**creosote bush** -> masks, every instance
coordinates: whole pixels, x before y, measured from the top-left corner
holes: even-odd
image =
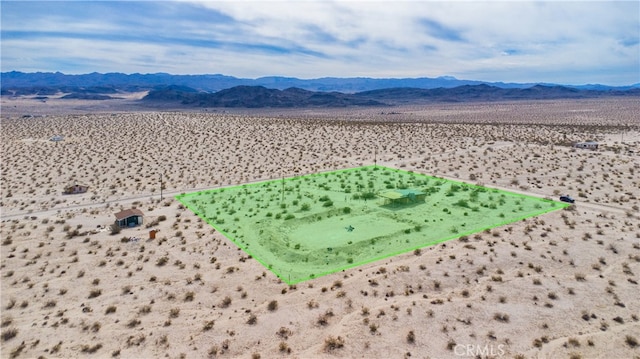
[[[274,311],[278,309],[278,302],[275,300],[271,300],[273,301],[270,301],[267,307],[269,311]]]
[[[345,343],[343,338],[339,336],[335,337],[334,336],[330,336],[325,339],[324,346],[324,350],[327,352],[331,352],[335,350],[343,348]]]

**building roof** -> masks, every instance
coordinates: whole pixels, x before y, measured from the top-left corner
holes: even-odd
[[[425,193],[421,191],[417,190],[409,189],[393,189],[395,190],[391,190],[379,193],[378,195],[382,197],[394,200],[402,198],[407,198],[412,196],[416,196],[425,195]]]
[[[122,211],[114,214],[117,220],[122,220],[128,218],[132,216],[143,216],[143,215],[142,211],[138,209],[133,208],[131,209],[124,210]]]

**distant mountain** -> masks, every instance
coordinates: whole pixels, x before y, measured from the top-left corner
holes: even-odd
[[[151,104],[158,102],[164,103],[174,101],[186,106],[205,107],[252,108],[285,108],[308,107],[339,107],[362,106],[382,106],[386,104],[374,100],[337,92],[317,92],[296,88],[290,88],[283,90],[271,89],[261,86],[247,86],[241,85],[213,93],[199,92],[188,87],[185,91],[164,88],[151,91],[141,101]]]
[[[2,73],[2,95],[11,96],[30,95],[42,98],[62,94],[64,99],[104,100],[117,99],[119,94],[145,91],[149,92],[140,103],[158,107],[161,103],[192,107],[228,107],[265,108],[383,106],[411,103],[557,99],[573,99],[612,96],[640,96],[640,84],[623,87],[613,87],[595,84],[580,86],[565,86],[549,84],[484,83],[479,81],[459,80],[452,77],[388,79],[358,78],[340,78],[328,77],[308,80],[286,77],[264,77],[256,79],[243,79],[221,75],[172,75],[163,73],[151,74],[94,73],[81,75],[67,75],[60,73],[25,73],[13,71]]]
[[[536,83],[511,83],[462,80],[449,76],[434,78],[368,78],[364,77],[346,78],[327,77],[312,79],[303,79],[273,76],[254,79],[239,78],[217,74],[193,75],[173,75],[165,73],[146,74],[96,73],[77,75],[69,75],[58,72],[54,73],[27,73],[13,71],[1,73],[2,94],[20,93],[25,94],[42,94],[42,91],[53,91],[73,88],[76,93],[80,89],[100,87],[112,87],[124,92],[145,91],[170,85],[183,86],[206,92],[214,92],[238,86],[261,86],[272,89],[284,90],[290,88],[297,88],[312,91],[351,93],[391,88],[417,88],[421,89],[452,88],[461,86],[486,84],[497,88],[529,88],[535,85],[556,86],[558,84]],[[594,84],[579,86],[563,86],[570,88],[606,91],[611,90],[627,90],[633,88],[640,88],[640,84],[616,87]]]
[[[595,90],[585,90],[561,86],[549,86],[537,85],[527,88],[502,88],[482,84],[480,85],[465,85],[453,88],[424,89],[412,88],[398,88],[375,90],[357,93],[356,96],[381,101],[387,103],[443,102],[495,101],[522,100],[565,99],[592,98],[610,96],[640,96],[640,88],[628,90],[609,90],[605,91]]]
[[[484,84],[478,85],[465,85],[452,88],[423,89],[417,88],[393,88],[359,92],[354,94],[347,94],[336,92],[311,91],[298,88],[290,88],[283,90],[271,89],[261,86],[238,86],[212,93],[198,91],[191,88],[178,88],[174,86],[152,90],[141,101],[150,105],[172,103],[183,106],[192,107],[268,108],[325,107],[376,106],[391,106],[401,104],[409,104],[443,102],[477,102],[531,100],[593,98],[611,96],[640,96],[640,88],[625,91],[619,90],[604,91],[584,90],[559,86],[550,86],[536,85],[529,88],[501,88]]]
[[[107,95],[98,94],[84,93],[79,93],[75,92],[61,97],[63,99],[71,99],[92,100],[106,100],[115,99],[118,97],[114,97]]]

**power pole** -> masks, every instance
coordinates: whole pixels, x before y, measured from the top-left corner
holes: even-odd
[[[374,167],[377,167],[377,147],[375,147],[374,150]]]
[[[163,188],[162,173],[160,173],[160,199],[162,202],[163,198]]]

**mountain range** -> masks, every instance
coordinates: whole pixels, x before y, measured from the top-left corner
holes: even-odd
[[[577,86],[548,83],[517,83],[489,82],[469,80],[462,80],[449,76],[433,78],[424,77],[418,78],[370,78],[362,77],[344,78],[328,77],[312,79],[303,79],[273,76],[254,79],[240,78],[218,74],[190,75],[173,75],[165,73],[144,74],[102,73],[94,73],[75,75],[64,74],[59,72],[43,72],[27,73],[15,71],[0,73],[2,90],[15,89],[39,88],[109,87],[116,88],[130,92],[137,90],[148,90],[158,86],[167,86],[172,85],[183,86],[206,92],[214,92],[237,86],[263,86],[267,88],[282,90],[293,87],[311,91],[352,93],[391,88],[419,88],[423,89],[450,88],[466,85],[477,85],[484,84],[500,88],[529,88],[536,85],[554,86],[561,85],[565,87],[587,90],[627,90],[633,88],[640,88],[640,83],[627,86],[611,86],[596,84],[589,84]]]
[[[63,92],[63,99],[108,100],[118,98],[118,94],[145,91],[149,92],[139,103],[152,107],[170,104],[185,107],[220,107],[265,108],[376,106],[389,106],[401,104],[443,102],[466,102],[589,98],[619,96],[631,96],[640,97],[640,84],[618,87],[600,85],[566,86],[551,84],[490,83],[467,80],[459,80],[452,77],[389,79],[357,78],[323,78],[307,80],[283,77],[266,77],[255,79],[243,79],[221,75],[193,75],[97,73],[81,75],[67,75],[60,73],[25,73],[13,71],[2,73],[2,96],[36,95],[40,100]]]

